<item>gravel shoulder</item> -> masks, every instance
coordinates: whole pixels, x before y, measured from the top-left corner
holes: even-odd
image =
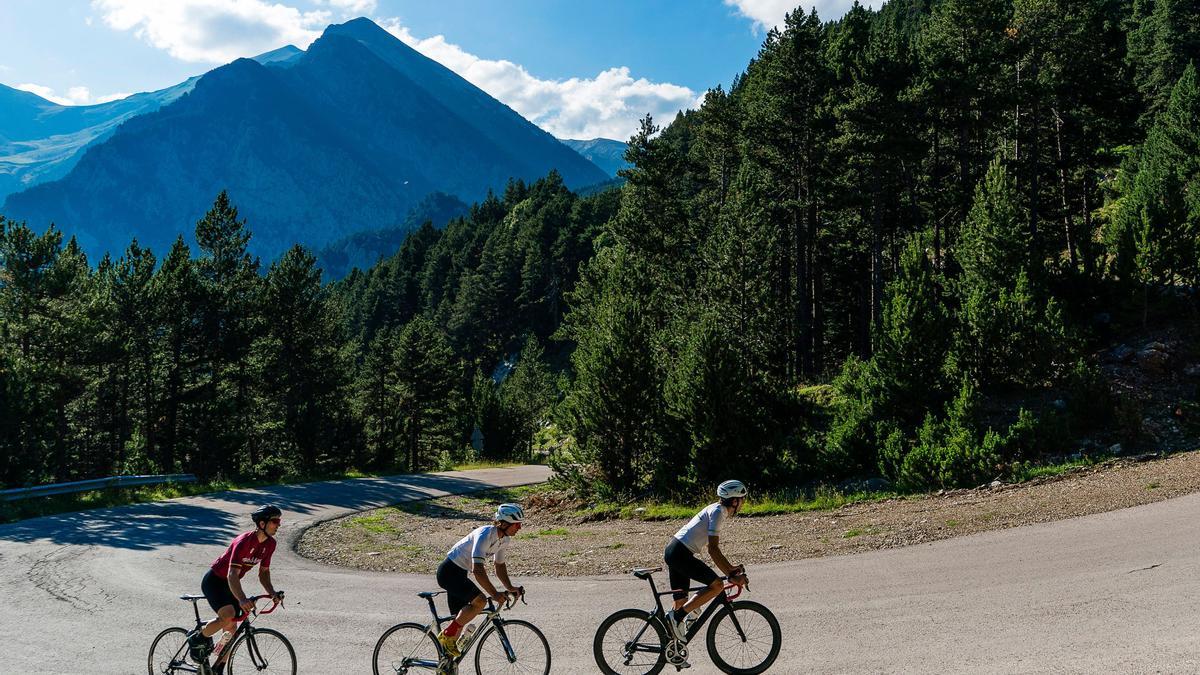
[[[1200,452],[1186,452],[1147,461],[1119,459],[1056,476],[1017,484],[852,504],[828,511],[738,518],[727,524],[722,547],[733,561],[752,565],[887,549],[1037,523],[1043,523],[1150,503],[1200,491]],[[509,569],[517,575],[565,577],[624,573],[633,567],[659,564],[665,544],[683,521],[617,520],[591,521],[554,493],[520,488],[513,490],[442,498],[371,510],[318,524],[305,532],[295,546],[300,555],[327,564],[367,570],[431,574],[454,542],[488,519],[497,502],[519,500],[527,506],[526,524],[510,551]]]

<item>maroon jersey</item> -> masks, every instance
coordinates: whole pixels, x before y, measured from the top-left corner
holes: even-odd
[[[275,539],[269,537],[263,542],[258,541],[256,531],[249,531],[237,536],[223,554],[212,565],[213,572],[221,578],[227,577],[231,563],[237,571],[239,580],[256,564],[261,564],[261,569],[268,569],[276,544]]]

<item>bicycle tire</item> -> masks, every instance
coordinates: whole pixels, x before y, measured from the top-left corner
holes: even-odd
[[[541,646],[545,665],[542,675],[550,674],[551,652],[547,639],[541,631],[531,623],[523,620],[506,620],[502,620],[502,626],[513,650],[519,660],[521,655],[533,652],[538,644]],[[520,671],[510,668],[516,664],[510,661],[508,670],[495,670],[491,668],[485,673],[481,664],[482,655],[498,650],[497,653],[507,659],[507,653],[499,637],[499,632],[495,624],[491,624],[480,638],[475,650],[475,670],[477,675],[492,675],[497,672],[536,672],[539,661],[536,657],[530,662],[524,660]],[[527,629],[537,641],[514,639],[520,633],[520,629]],[[495,648],[489,645],[486,653],[484,647],[493,636],[497,636],[492,642],[496,643]],[[526,664],[535,670],[525,670]]]
[[[781,629],[777,619],[764,605],[750,601],[732,601],[722,608],[714,615],[709,625],[706,638],[707,648],[714,665],[723,672],[733,675],[754,675],[764,672],[774,663],[781,649]],[[747,635],[746,639],[739,637],[730,620],[727,631],[743,644],[743,653],[763,654],[762,658],[757,664],[736,666],[729,663],[728,654],[723,654],[718,650],[717,641],[721,624],[729,620],[733,612],[737,613],[738,621]],[[751,638],[749,634],[759,627],[760,619],[770,631],[769,645],[761,638]]]
[[[435,663],[441,662],[442,650],[434,637],[430,635],[426,626],[411,622],[396,624],[383,633],[377,642],[372,657],[372,666],[374,675],[394,675],[402,671],[398,669],[393,665],[389,665],[386,669],[380,670],[380,655],[385,643],[389,637],[401,630],[405,629],[419,631],[421,635],[427,637],[431,645],[431,660]],[[408,655],[409,659],[416,654],[414,650]],[[423,641],[418,641],[413,644],[419,644]]]
[[[230,648],[230,655],[226,664],[226,672],[230,675],[240,672],[258,674],[288,673],[296,675],[297,669],[297,659],[292,645],[282,634],[275,630],[254,628],[253,630],[243,633]],[[261,670],[256,661],[264,656],[270,670]],[[286,656],[287,662],[280,664],[280,656]],[[248,646],[253,635],[254,647]],[[282,669],[275,669],[275,665],[282,665]]]
[[[666,664],[665,646],[668,641],[665,626],[649,612],[632,608],[618,611],[608,616],[598,627],[593,643],[593,654],[600,671],[606,675],[654,675],[662,671]],[[643,625],[648,625],[657,640],[658,652],[656,656],[648,652],[637,652],[648,656],[646,670],[640,665],[627,664],[625,670],[617,670],[609,665],[606,655],[605,639],[614,626],[623,621],[630,621],[632,625],[626,636],[617,638],[617,648],[628,642]],[[617,657],[625,655],[623,649]]]
[[[188,662],[189,653],[186,638],[188,630],[181,627],[171,627],[160,632],[152,642],[148,656],[148,675],[172,675],[183,672],[194,673],[199,673],[199,666]],[[179,644],[172,647],[174,640],[167,643],[162,642],[168,635],[179,633]],[[156,657],[156,651],[162,643],[164,652]]]

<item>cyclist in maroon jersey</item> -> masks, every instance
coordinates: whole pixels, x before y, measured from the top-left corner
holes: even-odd
[[[199,632],[194,631],[187,636],[195,660],[205,659],[212,648],[212,636],[222,630],[234,631],[236,617],[253,609],[254,605],[242,588],[241,579],[255,565],[259,566],[259,580],[266,594],[274,598],[277,604],[281,602],[280,594],[275,591],[271,582],[270,563],[276,544],[274,537],[281,523],[281,509],[272,505],[264,505],[251,514],[256,529],[238,535],[204,575],[201,585],[202,591],[217,617],[206,624]]]

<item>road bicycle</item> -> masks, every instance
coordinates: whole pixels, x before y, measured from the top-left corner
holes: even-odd
[[[669,628],[661,597],[673,595],[674,589],[659,593],[652,577],[654,573],[662,571],[662,567],[633,569],[634,576],[649,582],[656,607],[650,611],[632,608],[620,610],[607,617],[598,628],[593,643],[593,653],[600,670],[607,675],[657,674],[669,663],[680,670],[687,666],[688,645],[710,619],[706,639],[707,650],[714,664],[724,673],[751,675],[764,672],[775,662],[781,647],[781,629],[775,616],[763,605],[745,600],[736,600],[742,592],[741,586],[726,581],[725,590],[710,602],[698,617],[685,619],[685,640],[678,640]],[[707,590],[706,586],[688,588],[691,593]]]
[[[474,662],[476,675],[491,675],[497,673],[533,673],[546,675],[550,672],[551,656],[549,645],[543,633],[530,622],[503,618],[500,613],[509,609],[517,602],[513,597],[498,607],[489,597],[479,628],[464,641],[460,640],[458,657],[450,657],[436,638],[443,623],[453,620],[454,616],[439,616],[433,599],[446,591],[417,593],[418,597],[427,600],[433,621],[427,624],[412,622],[401,623],[386,630],[377,642],[373,656],[373,671],[375,675],[399,675],[422,671],[432,671],[440,675],[457,675],[460,662],[475,648]]]
[[[228,646],[214,654],[216,661],[210,665],[208,655],[198,661],[192,658],[187,640],[188,630],[181,627],[166,628],[152,642],[148,659],[148,675],[173,675],[185,673],[195,673],[199,675],[214,675],[214,668],[223,663],[225,675],[244,674],[268,675],[297,674],[297,662],[293,647],[283,635],[276,630],[254,627],[256,617],[272,613],[280,605],[275,603],[267,610],[254,609],[250,614],[242,613],[235,618],[237,626],[224,644]],[[197,630],[203,627],[197,603],[206,597],[202,595],[182,595],[179,599],[193,603]],[[254,603],[272,596],[260,595],[249,598]],[[281,591],[277,597],[284,598]]]

